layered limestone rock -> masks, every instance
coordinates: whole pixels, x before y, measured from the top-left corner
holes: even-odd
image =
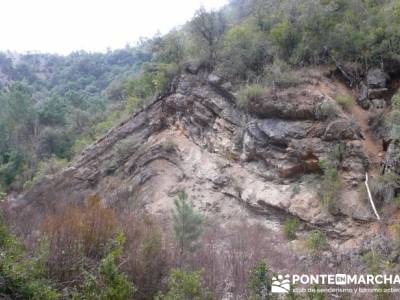
[[[86,149],[68,168],[53,176],[47,177],[13,202],[19,217],[24,219],[34,227],[43,212],[61,203],[84,201],[89,195],[97,194],[109,205],[119,210],[141,209],[167,217],[172,206],[175,193],[180,189],[186,189],[195,206],[209,215],[217,216],[222,223],[242,217],[261,221],[275,230],[280,230],[283,218],[292,215],[301,219],[309,228],[320,227],[332,237],[343,239],[360,236],[366,225],[361,226],[359,221],[366,222],[373,220],[368,205],[360,201],[354,187],[361,182],[370,165],[360,141],[360,129],[348,115],[342,111],[333,99],[336,94],[337,87],[333,81],[320,74],[309,81],[292,88],[271,93],[267,91],[260,102],[249,103],[247,112],[237,108],[234,101],[234,95],[224,87],[232,86],[213,76],[182,73],[174,82],[169,93],[161,97],[113,129],[102,138]],[[339,145],[344,151],[340,153],[340,172],[344,187],[337,193],[342,195],[337,204],[338,209],[334,215],[321,205],[318,194],[320,183],[315,174],[322,174],[318,163],[334,155],[334,149]]]

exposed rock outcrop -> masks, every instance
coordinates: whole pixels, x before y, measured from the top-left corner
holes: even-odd
[[[379,89],[386,88],[387,81],[389,78],[387,74],[383,71],[380,69],[376,68],[374,69],[370,69],[367,73],[367,84],[370,89]]]
[[[333,100],[337,88],[331,80],[321,75],[314,84],[304,83],[290,89],[279,91],[274,95],[266,93],[261,102],[249,103],[249,110],[245,112],[237,108],[232,94],[226,89],[227,85],[220,77],[197,74],[183,73],[176,79],[170,92],[152,103],[107,133],[104,137],[88,148],[66,169],[54,176],[45,178],[13,203],[19,218],[25,218],[33,229],[40,218],[40,213],[55,206],[59,202],[84,201],[90,194],[98,194],[108,205],[120,210],[129,209],[144,209],[163,216],[172,206],[175,193],[180,189],[186,189],[197,208],[211,215],[218,216],[223,223],[241,216],[248,218],[262,218],[262,222],[274,230],[281,228],[280,222],[284,217],[292,215],[302,219],[311,229],[318,225],[332,237],[344,240],[353,237],[361,239],[362,230],[358,221],[370,222],[369,208],[358,199],[355,194],[338,202],[338,214],[333,216],[322,206],[318,196],[319,181],[304,175],[321,173],[319,162],[333,156],[339,143],[347,150],[339,154],[343,187],[337,194],[345,193],[360,182],[369,166],[368,159],[360,142],[360,129]],[[321,119],[317,114],[318,107],[327,102],[334,106],[335,114]],[[117,151],[118,144],[128,139],[130,146],[125,148],[123,155]]]

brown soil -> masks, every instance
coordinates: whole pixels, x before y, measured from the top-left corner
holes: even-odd
[[[321,91],[325,92],[333,98],[339,94],[346,95],[352,97],[353,103],[350,107],[349,111],[353,117],[356,122],[360,127],[362,135],[362,139],[361,141],[364,149],[368,156],[369,160],[373,167],[378,167],[382,160],[383,152],[382,143],[374,137],[369,127],[368,121],[369,119],[369,115],[368,111],[364,110],[357,104],[355,95],[344,83],[336,82],[335,85],[336,90],[333,95],[331,89],[325,86],[321,86]]]
[[[379,164],[383,158],[381,156],[383,151],[382,147],[382,143],[376,140],[370,131],[368,123],[368,119],[369,117],[368,112],[362,109],[359,105],[355,103],[351,108],[351,112],[354,118],[355,118],[361,129],[363,137],[362,143],[365,150],[372,164]]]

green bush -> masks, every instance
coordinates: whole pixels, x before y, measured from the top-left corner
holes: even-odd
[[[176,75],[179,70],[178,66],[176,64],[154,63],[148,63],[143,65],[141,72],[135,76],[132,80],[126,82],[126,93],[128,97],[132,97],[142,99],[147,103],[153,97],[166,92],[172,79]]]
[[[176,30],[172,30],[158,41],[156,41],[155,57],[154,60],[161,63],[172,64],[180,65],[184,60],[186,55],[186,50],[185,37],[183,32]]]
[[[396,224],[393,226],[394,232],[394,241],[396,245],[398,250],[400,250],[400,224]]]
[[[83,291],[83,295],[76,294],[74,298],[78,299],[88,299],[111,300],[122,300],[131,299],[135,291],[133,284],[128,279],[124,273],[120,272],[117,262],[118,258],[122,255],[125,238],[121,232],[114,241],[112,249],[106,257],[102,259],[99,265],[97,274],[86,273],[85,280],[82,287]]]
[[[268,299],[268,295],[271,289],[271,279],[269,275],[269,271],[266,263],[267,262],[263,261],[259,263],[251,270],[249,280],[249,290],[250,298],[248,299],[255,300],[264,299]]]
[[[400,110],[398,109],[393,109],[388,116],[386,121],[387,121],[388,124],[390,129],[390,137],[394,140],[399,140],[400,138]]]
[[[113,151],[113,155],[110,159],[103,162],[105,168],[108,172],[113,173],[121,164],[123,162],[129,159],[130,156],[137,150],[139,146],[135,137],[128,137],[118,142],[114,145]]]
[[[274,26],[270,31],[270,35],[275,46],[278,54],[282,59],[289,60],[297,47],[301,40],[301,33],[298,27],[287,19],[283,19],[283,20]]]
[[[374,293],[374,298],[377,300],[392,300],[393,298],[391,294],[387,292],[393,287],[389,284],[385,284],[383,283],[378,285],[376,290],[374,290],[373,295]]]
[[[223,47],[221,51],[221,62],[224,73],[231,78],[236,79],[253,79],[262,74],[266,55],[268,50],[266,41],[261,32],[250,23],[245,24],[232,27],[224,36]]]
[[[400,207],[400,195],[397,196],[393,198],[393,202],[395,203],[397,207]]]
[[[52,97],[54,98],[49,98],[42,102],[39,108],[38,114],[40,123],[47,125],[63,125],[65,122],[65,118],[66,110],[67,106],[64,99],[60,97]]]
[[[315,115],[316,119],[321,120],[329,119],[334,118],[337,116],[337,109],[334,103],[331,101],[327,99],[326,99],[318,105],[315,110]]]
[[[23,187],[24,190],[30,189],[33,185],[37,183],[46,176],[54,175],[55,174],[60,171],[67,166],[68,162],[67,160],[63,159],[61,159],[53,155],[49,159],[40,161],[38,165],[34,174],[33,178],[24,182]]]
[[[78,155],[89,145],[94,142],[94,139],[89,136],[83,135],[82,135],[75,140],[74,143],[72,147],[72,151],[74,155]]]
[[[332,150],[330,152],[330,156],[332,157],[335,164],[338,165],[343,161],[347,151],[346,144],[341,142],[337,144],[336,144]]]
[[[319,163],[322,170],[323,174],[322,180],[320,185],[320,189],[318,193],[321,201],[321,204],[331,212],[335,209],[336,202],[338,195],[338,191],[342,185],[338,171],[336,165],[329,161],[322,160]]]
[[[0,155],[0,162],[0,184],[6,189],[24,169],[26,165],[26,161],[24,159],[24,154],[19,151],[11,151]]]
[[[400,91],[399,91],[394,95],[393,96],[391,100],[393,110],[394,109],[400,109]]]
[[[400,182],[400,177],[396,174],[392,172],[386,172],[385,174],[373,177],[370,181],[369,184],[372,196],[378,205],[384,202],[390,202],[394,199],[395,195],[395,189],[399,186]]]
[[[39,163],[36,175],[37,179],[46,176],[53,175],[60,171],[67,166],[68,162],[67,160],[58,158],[59,157],[53,156],[52,157]]]
[[[295,217],[291,217],[293,218],[288,218],[285,220],[283,229],[285,237],[289,240],[292,240],[296,239],[296,232],[299,226],[299,219]]]
[[[272,86],[276,86],[282,88],[287,88],[298,85],[301,81],[301,78],[293,71],[291,66],[284,61],[279,59],[275,58],[273,64],[266,65],[264,70],[265,78]]]
[[[321,231],[319,230],[313,230],[309,235],[307,238],[306,242],[306,246],[310,251],[313,255],[314,255],[323,250],[328,246],[326,235]]]
[[[0,218],[0,299],[3,295],[5,298],[20,299],[36,299],[51,300],[59,298],[59,294],[52,288],[51,284],[45,277],[43,265],[43,261],[40,259],[30,259],[25,252],[22,244],[18,241],[16,237],[9,233],[1,217]]]
[[[122,111],[120,110],[114,110],[110,112],[109,112],[106,117],[99,122],[99,123],[95,124],[90,133],[90,136],[94,138],[95,139],[97,139],[101,137],[107,133],[111,128],[117,125],[120,121],[122,117]]]
[[[390,128],[390,134],[391,138],[395,140],[399,140],[400,138],[400,94],[398,91],[392,98],[392,109],[389,115],[386,120],[386,122]]]
[[[180,259],[184,260],[187,253],[192,252],[197,248],[198,244],[198,240],[203,232],[203,215],[196,211],[193,207],[192,203],[188,200],[188,196],[186,192],[182,190],[183,191],[179,191],[177,197],[174,202],[175,206],[172,212],[173,228],[174,237],[177,242],[180,253]]]
[[[0,182],[0,202],[5,198],[7,194],[6,193],[4,188]]]
[[[119,162],[124,160],[135,151],[138,147],[138,143],[136,138],[134,137],[128,137],[118,142],[115,146],[115,159]]]
[[[166,141],[162,144],[162,146],[163,150],[169,153],[171,153],[175,152],[177,148],[178,148],[176,143],[174,141],[168,140]]]
[[[365,265],[368,272],[370,274],[376,275],[381,273],[383,260],[380,254],[375,250],[371,250],[366,253],[362,256],[362,260]]]
[[[250,84],[252,85],[247,85],[241,88],[239,91],[237,99],[237,105],[242,108],[247,108],[250,102],[255,101],[260,101],[263,96],[265,93],[265,88],[258,84]]]
[[[220,11],[208,11],[203,8],[198,9],[195,14],[195,15],[189,24],[189,28],[191,44],[189,50],[195,60],[200,62],[210,70],[214,68],[217,62],[218,54],[222,40],[226,27],[226,20],[223,13]]]
[[[61,158],[69,159],[72,155],[72,150],[73,142],[70,135],[65,130],[57,128],[51,127],[45,127],[41,132],[39,136],[39,153],[42,158],[47,158],[53,155],[55,155]]]
[[[160,295],[156,297],[156,300],[203,300],[212,299],[212,295],[207,289],[203,287],[201,277],[199,272],[189,272],[179,269],[172,269],[170,277],[168,283],[168,292],[164,295]]]
[[[349,111],[354,104],[352,97],[348,95],[342,94],[340,94],[335,97],[336,102],[346,111]]]

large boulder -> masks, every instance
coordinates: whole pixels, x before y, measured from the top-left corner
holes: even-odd
[[[296,87],[296,88],[274,91],[268,91],[264,96],[257,99],[251,99],[248,104],[248,111],[260,118],[280,118],[294,120],[304,120],[306,119],[313,120],[317,119],[316,113],[316,109],[325,99],[325,95],[303,87]]]
[[[278,119],[264,119],[257,122],[258,128],[270,139],[272,143],[279,145],[288,145],[293,138],[300,139],[305,138],[308,132],[314,124],[310,121],[289,121]]]
[[[355,220],[361,221],[364,222],[373,221],[376,219],[375,217],[367,207],[365,206],[360,205],[354,209],[351,215],[351,217]]]
[[[368,88],[362,81],[359,86],[359,90],[357,99],[357,103],[364,109],[369,109],[371,103],[368,96]]]
[[[359,139],[360,135],[360,129],[358,125],[350,120],[344,119],[339,119],[333,121],[329,123],[322,138],[326,141],[341,140],[355,140]]]
[[[376,68],[374,69],[370,69],[367,74],[367,84],[369,88],[374,88],[372,89],[379,88],[386,88],[387,81],[389,78],[389,76],[383,71],[380,69]]]
[[[222,80],[221,77],[216,74],[212,73],[210,74],[209,74],[207,79],[210,84],[221,84]]]

